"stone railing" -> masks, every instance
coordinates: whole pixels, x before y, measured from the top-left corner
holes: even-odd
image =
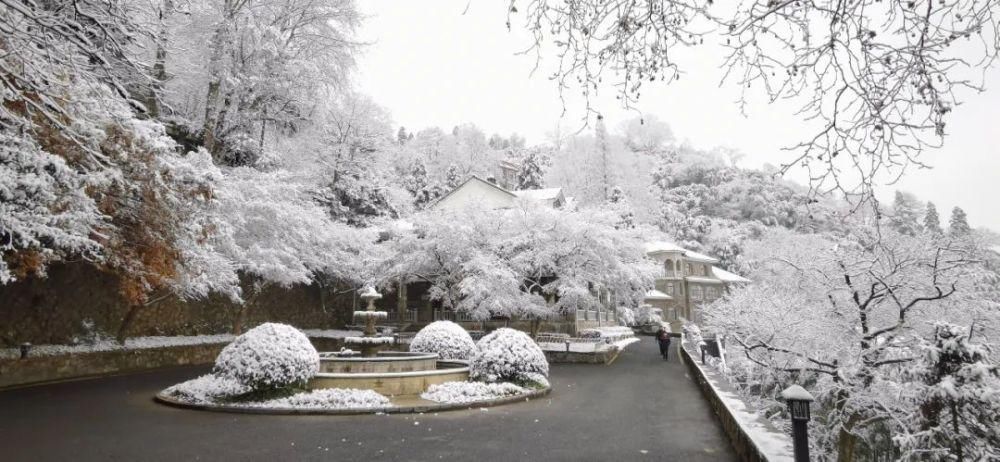
[[[682,339],[678,347],[681,359],[687,365],[692,377],[703,393],[721,424],[740,460],[754,462],[764,462],[793,461],[792,439],[780,431],[766,419],[750,411],[748,406],[739,399],[736,392],[719,372],[698,363],[700,354],[692,343]]]
[[[462,312],[457,312],[445,310],[435,310],[433,314],[435,321],[442,320],[447,320],[455,322],[475,322],[476,320],[472,318],[469,314]]]
[[[388,311],[388,322],[392,323],[411,322],[417,322],[418,318],[418,311],[414,309],[408,309],[405,313],[401,313],[398,311]]]

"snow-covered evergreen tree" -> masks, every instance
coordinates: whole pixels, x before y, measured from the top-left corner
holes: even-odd
[[[544,188],[544,180],[545,170],[548,166],[550,161],[547,155],[537,148],[535,149],[529,149],[520,160],[520,164],[519,169],[516,175],[516,185],[515,189],[522,190],[539,189]]]
[[[889,219],[891,225],[899,232],[907,235],[914,236],[923,231],[919,222],[919,207],[915,198],[900,191],[896,191],[893,203],[892,214]]]
[[[934,327],[932,340],[922,345],[922,355],[918,362],[905,370],[903,389],[912,388],[913,407],[907,422],[909,429],[895,438],[901,452],[901,460],[928,460],[951,461],[1000,459],[1000,369],[990,361],[988,347],[970,342],[966,329],[947,323],[937,323]]]
[[[953,210],[949,222],[949,234],[953,236],[966,236],[971,233],[971,229],[968,223],[966,214],[962,208],[956,206]]]
[[[924,218],[924,230],[934,235],[940,235],[944,233],[941,227],[939,215],[933,202],[928,201],[926,207]]]
[[[618,186],[613,186],[608,202],[609,207],[617,212],[620,218],[615,227],[622,228],[631,229],[636,227],[635,215],[624,191]]]
[[[449,166],[445,174],[445,186],[449,191],[454,189],[458,187],[464,180],[457,164],[452,163]]]

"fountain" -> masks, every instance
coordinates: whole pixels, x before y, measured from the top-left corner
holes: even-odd
[[[454,381],[467,381],[469,373],[468,362],[454,360],[441,360],[436,353],[417,353],[398,351],[381,351],[396,344],[394,337],[378,335],[376,321],[387,319],[389,313],[376,310],[375,302],[383,297],[373,287],[368,286],[359,295],[366,304],[365,310],[353,312],[354,319],[365,321],[363,336],[345,338],[345,344],[359,349],[360,353],[351,350],[320,353],[320,371],[310,382],[310,388],[346,388],[371,389],[386,396],[418,395],[432,384]]]

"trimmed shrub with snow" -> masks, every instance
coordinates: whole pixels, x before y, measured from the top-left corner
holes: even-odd
[[[523,332],[508,328],[500,328],[482,338],[478,343],[479,350],[473,357],[470,368],[470,379],[488,382],[510,381],[523,384],[530,382],[544,384],[539,381],[548,376],[549,369],[548,363],[542,350],[528,335]]]
[[[431,385],[425,392],[421,394],[421,398],[431,401],[442,403],[457,404],[490,400],[519,395],[526,392],[526,389],[511,383],[454,382],[447,382]]]
[[[313,409],[375,409],[391,407],[392,405],[388,398],[372,390],[348,389],[335,389],[320,389],[293,395],[288,397],[275,399],[258,403],[250,403],[251,407],[276,408]]]
[[[471,358],[476,352],[476,345],[467,331],[457,324],[451,321],[444,320],[433,322],[419,331],[411,341],[409,349],[413,352],[437,353],[441,359],[453,359],[466,360]]]
[[[192,404],[209,404],[226,400],[231,397],[244,394],[250,391],[249,388],[232,379],[223,377],[213,374],[206,375],[172,386],[164,390],[164,394]]]
[[[291,326],[275,323],[266,323],[252,329],[241,335],[223,349],[216,360],[213,373],[223,378],[233,380],[253,391],[273,390],[293,386],[302,386],[319,371],[319,355],[309,340],[303,333]]]

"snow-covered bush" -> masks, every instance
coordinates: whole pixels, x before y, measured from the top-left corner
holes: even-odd
[[[477,344],[479,351],[474,355],[470,368],[470,378],[474,380],[489,382],[512,381],[518,383],[538,382],[537,377],[547,377],[549,370],[548,363],[542,350],[528,335],[523,332],[508,328],[500,328],[484,337]]]
[[[431,385],[425,392],[421,394],[421,398],[440,403],[467,403],[502,398],[517,395],[526,392],[524,388],[511,383],[454,382],[446,382],[444,383]]]
[[[164,394],[192,404],[210,404],[250,392],[249,388],[235,380],[214,374],[208,374],[170,387],[164,390]]]
[[[251,407],[310,409],[376,409],[393,406],[388,398],[372,390],[348,389],[319,389],[290,396],[257,403],[246,403]]]
[[[254,391],[276,389],[305,384],[307,380],[319,371],[319,355],[309,340],[303,333],[291,326],[275,323],[266,323],[252,329],[241,335],[223,349],[216,360],[213,372],[221,377],[234,380]]]
[[[476,353],[476,345],[467,331],[459,325],[450,321],[445,320],[434,322],[421,329],[415,336],[410,344],[410,351],[416,352],[437,353],[441,359],[455,359],[466,360],[471,358]]]

